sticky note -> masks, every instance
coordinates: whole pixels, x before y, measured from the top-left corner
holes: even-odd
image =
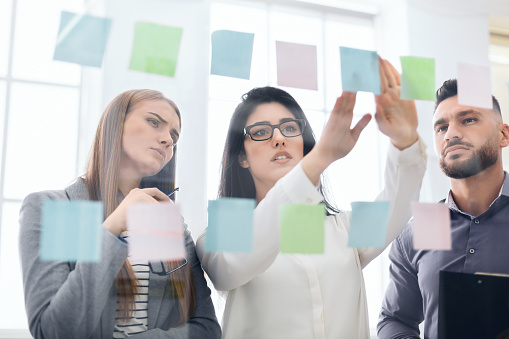
[[[250,79],[250,74],[254,37],[254,33],[248,33],[225,30],[219,30],[212,33],[211,39],[212,45],[211,74],[231,77],[243,79]]]
[[[342,91],[355,92],[360,91],[371,92],[377,95],[381,94],[380,74],[379,61],[377,53],[373,51],[362,50],[344,47],[340,47],[341,74],[342,80]]]
[[[438,203],[424,203],[412,202],[411,204],[413,220],[413,239],[414,249],[419,250],[451,250],[451,235],[450,214],[448,206],[446,204]]]
[[[280,217],[280,253],[287,253],[319,254],[324,252],[324,226],[326,213],[324,204],[313,205],[309,204],[285,204],[280,207],[279,213]]]
[[[42,206],[40,248],[40,257],[41,261],[70,261],[97,262],[101,260],[102,251],[103,219],[103,202],[93,201],[46,200]]]
[[[432,58],[427,58],[408,56],[400,57],[402,67],[401,86],[401,99],[408,100],[420,100],[435,101],[435,60]]]
[[[183,29],[178,27],[174,27],[145,22],[137,22],[135,25],[134,39],[129,69],[155,74],[174,77],[177,63]]]
[[[185,250],[183,220],[178,207],[172,203],[162,203],[158,204],[144,203],[136,203],[129,206],[127,210],[127,241],[129,245],[129,255],[131,260],[149,260],[149,261],[182,259],[185,255]]]
[[[352,210],[350,225],[348,246],[357,248],[380,247],[386,246],[385,245],[387,234],[387,228],[390,209],[390,201],[377,201],[373,202],[351,202]]]
[[[53,58],[56,60],[80,64],[86,66],[101,67],[109,33],[110,32],[111,20],[107,18],[103,18],[89,15],[84,15],[63,11],[61,14],[61,18],[58,36]]]
[[[276,41],[277,73],[277,79],[278,85],[283,86],[307,89],[314,90],[318,90],[317,79],[317,47],[312,45],[300,44],[280,41]]]
[[[217,200],[210,200],[208,207],[208,223],[205,250],[207,252],[223,251],[228,252],[248,252],[252,251],[253,239],[253,214],[255,206],[255,200],[251,199],[237,198],[221,198]]]
[[[462,105],[491,109],[493,109],[491,79],[490,68],[486,66],[475,65],[464,63],[458,63],[457,75],[458,74],[457,80],[458,88],[458,103]]]

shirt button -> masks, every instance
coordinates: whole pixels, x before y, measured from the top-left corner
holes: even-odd
[[[479,224],[481,222],[477,219],[475,219],[474,222],[475,224]]]
[[[471,249],[470,248],[469,253],[474,254],[475,253],[475,249]]]

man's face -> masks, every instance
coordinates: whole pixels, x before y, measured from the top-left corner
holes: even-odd
[[[464,179],[475,175],[494,165],[501,155],[501,130],[502,120],[498,113],[491,110],[462,105],[458,104],[457,95],[442,101],[438,106],[434,116],[434,129],[435,149],[439,157],[441,169],[449,177],[455,179]]]

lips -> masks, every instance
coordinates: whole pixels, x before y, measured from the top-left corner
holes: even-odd
[[[166,158],[166,153],[163,149],[159,148],[150,148],[153,150],[157,152],[163,157],[163,162]]]
[[[468,147],[467,147],[463,145],[456,145],[448,147],[443,151],[443,156],[445,156],[450,153],[455,151],[462,150],[468,150]]]
[[[279,151],[272,157],[271,161],[282,160],[288,159],[292,159],[291,155],[288,152],[284,151]]]

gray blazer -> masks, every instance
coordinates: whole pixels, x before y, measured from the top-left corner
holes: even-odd
[[[114,279],[128,256],[128,245],[103,228],[102,261],[98,263],[68,262],[40,262],[39,255],[40,223],[42,202],[46,199],[88,200],[88,193],[83,179],[79,179],[64,190],[33,193],[24,198],[20,211],[20,225],[19,244],[23,277],[25,304],[30,331],[34,338],[58,339],[81,338],[113,338],[117,298]],[[167,278],[150,273],[148,308],[148,331],[131,337],[134,338],[221,338],[221,332],[200,263],[196,256],[195,246],[192,238],[186,227],[186,239],[187,259],[194,275],[196,294],[196,307],[193,317],[186,323],[174,328],[168,327],[178,316]]]

